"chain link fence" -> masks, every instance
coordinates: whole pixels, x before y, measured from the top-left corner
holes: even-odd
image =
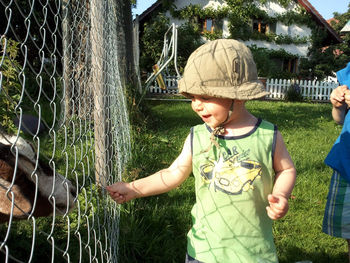
[[[122,172],[130,156],[130,135],[126,101],[119,74],[117,48],[119,36],[117,25],[118,12],[116,0],[0,0],[0,189],[0,262],[118,262],[119,207],[108,197],[104,186],[121,180]]]

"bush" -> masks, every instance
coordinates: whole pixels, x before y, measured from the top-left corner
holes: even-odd
[[[303,101],[303,95],[302,97],[300,86],[297,84],[293,84],[286,90],[284,98],[286,101],[299,102]]]
[[[15,108],[17,104],[20,99],[20,94],[21,87],[18,75],[21,70],[19,62],[16,60],[18,55],[18,47],[19,43],[13,40],[2,37],[0,43],[0,71],[2,74],[2,81],[0,81],[0,126],[8,133],[15,132],[15,127],[12,121],[15,115]]]

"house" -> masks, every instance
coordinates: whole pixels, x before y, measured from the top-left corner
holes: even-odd
[[[247,23],[236,23],[233,1],[215,0],[174,0],[172,5],[164,8],[162,0],[159,0],[151,6],[135,19],[139,32],[138,36],[142,38],[143,27],[144,23],[149,21],[158,12],[163,12],[170,19],[170,23],[174,23],[179,26],[189,21],[197,23],[202,30],[204,39],[210,39],[211,34],[219,34],[219,37],[226,38],[234,38],[241,39],[245,44],[251,48],[263,49],[271,52],[280,53],[272,59],[278,68],[287,72],[293,73],[297,73],[302,58],[307,59],[312,33],[315,28],[319,28],[328,34],[322,43],[325,47],[331,44],[341,43],[341,39],[331,26],[317,11],[307,0],[291,0],[285,5],[279,4],[279,1],[266,1],[263,5],[261,1],[239,1],[248,6],[254,10],[249,12],[245,12],[243,5],[240,11],[250,15]],[[182,15],[187,11],[192,14],[192,17]]]
[[[341,30],[340,32],[344,34],[349,33],[350,31],[350,19],[346,24]]]

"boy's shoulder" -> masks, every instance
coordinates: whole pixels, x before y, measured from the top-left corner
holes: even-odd
[[[259,130],[259,136],[271,134],[269,135],[273,135],[273,137],[276,137],[277,133],[278,130],[277,125],[274,124],[269,121],[263,119],[259,119],[258,124],[259,122],[258,127],[255,128],[258,130]]]
[[[259,126],[270,128],[277,129],[277,126],[274,124],[266,120],[262,119],[261,120],[260,118],[261,122]]]

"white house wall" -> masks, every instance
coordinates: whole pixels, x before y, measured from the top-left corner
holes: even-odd
[[[174,1],[174,3],[177,8],[177,9],[181,9],[191,4],[194,5],[198,5],[202,7],[202,8],[206,8],[211,7],[215,9],[222,6],[227,6],[226,2],[223,0],[178,0]]]
[[[285,8],[279,5],[275,2],[269,2],[264,5],[258,2],[255,2],[259,9],[264,10],[268,15],[272,17],[276,17],[277,15],[281,15],[289,11],[293,11],[297,12],[300,7],[297,3],[293,2],[291,2],[287,8]],[[306,26],[292,25],[288,26],[278,22],[276,25],[276,34],[279,34],[288,35],[292,37],[310,37],[311,35],[311,29]]]
[[[191,4],[194,5],[198,5],[202,7],[203,8],[208,8],[210,7],[214,9],[218,9],[216,8],[227,6],[226,2],[223,0],[179,0],[175,0],[173,4],[175,5],[177,10],[181,9]],[[170,18],[170,23],[174,23],[179,26],[185,23],[185,21],[180,19],[172,18],[169,11],[167,11],[166,14],[166,16]]]
[[[228,38],[230,35],[229,28],[229,24],[230,24],[228,20],[229,19],[223,19],[223,38]]]
[[[290,3],[287,8],[285,8],[277,3],[272,1],[270,1],[265,4],[261,4],[260,2],[256,1],[255,2],[256,6],[261,10],[265,11],[269,16],[274,17],[278,15],[282,15],[284,13],[288,11],[298,11],[296,10],[300,7],[299,6],[297,3],[293,2]]]
[[[257,47],[270,49],[271,50],[278,50],[282,49],[291,54],[301,57],[306,57],[307,55],[308,48],[308,44],[298,45],[286,45],[284,44],[278,45],[270,42],[256,40],[252,41],[242,41],[248,46],[256,45]]]
[[[270,49],[275,50],[283,49],[289,53],[295,55],[302,57],[306,57],[309,44],[305,44],[297,45],[293,44],[285,45],[287,44],[279,45],[270,42],[255,40],[245,41],[247,46],[255,45],[258,47],[262,47]],[[292,37],[298,37],[302,38],[311,36],[311,29],[306,26],[292,25],[288,26],[281,23],[277,21],[276,28],[276,35],[288,35]],[[297,11],[299,7],[298,3],[293,2],[286,8],[283,7],[272,1],[271,1],[263,5],[256,1],[256,4],[260,9],[265,11],[269,16],[273,17],[287,12],[291,10]],[[194,5],[198,5],[204,8],[211,7],[215,9],[219,7],[228,6],[224,0],[175,0],[174,4],[178,10],[183,8],[191,4]],[[227,38],[230,36],[229,29],[229,22],[227,19],[223,19],[223,38]],[[177,19],[171,17],[169,10],[166,14],[170,19],[170,23],[174,23],[180,26],[186,21]]]
[[[311,29],[306,26],[292,25],[288,26],[278,22],[276,25],[276,34],[279,35],[288,35],[292,37],[310,37],[311,35]]]

